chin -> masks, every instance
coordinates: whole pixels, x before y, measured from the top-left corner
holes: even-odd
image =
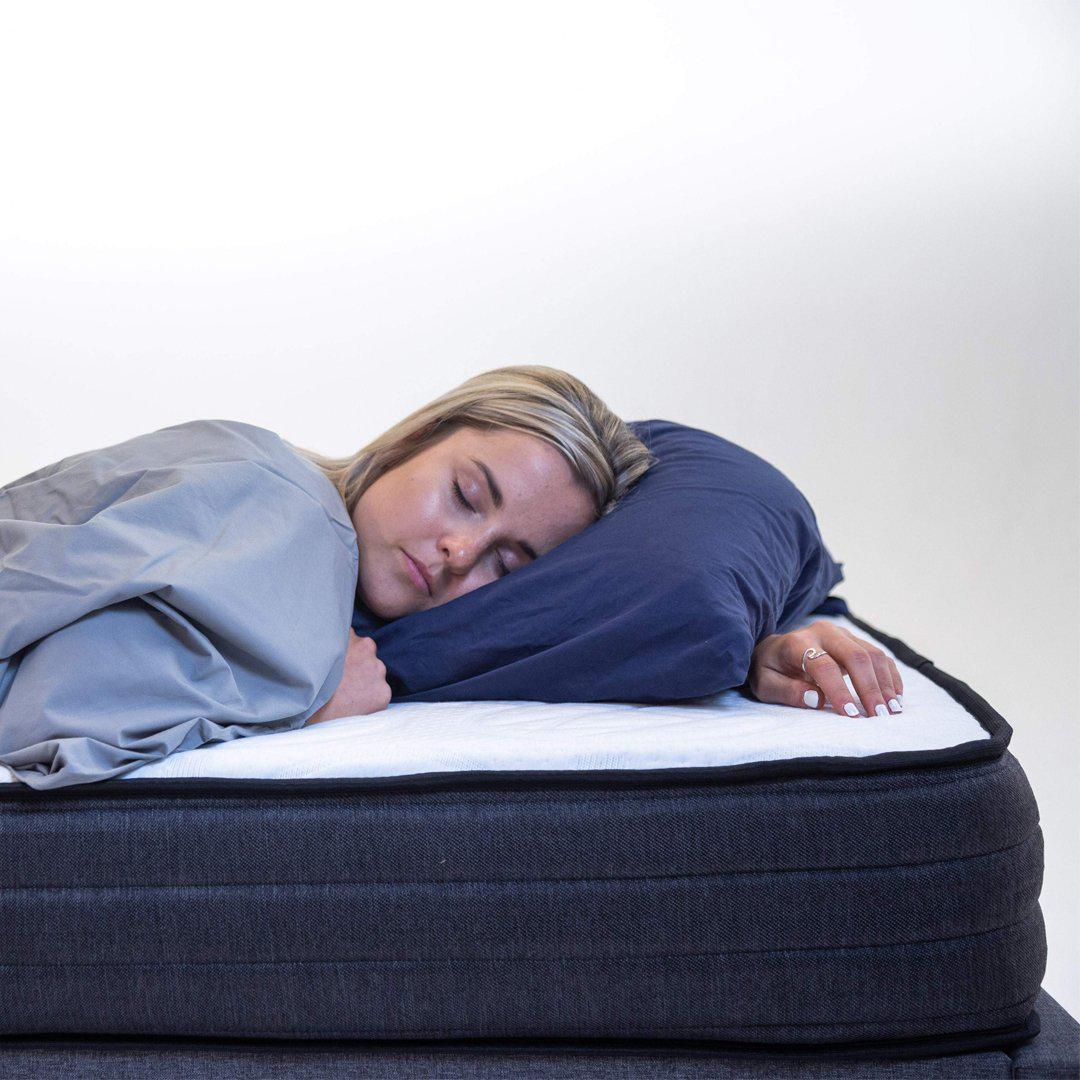
[[[357,578],[356,600],[358,604],[377,617],[384,620],[392,620],[408,612],[403,609],[403,599],[400,595],[398,583],[393,580],[388,582],[380,581],[376,568],[365,564],[362,557]]]
[[[366,590],[358,587],[357,594],[357,599],[359,603],[378,618],[389,621],[423,609],[419,604],[409,606],[400,599],[385,599],[379,596],[377,590]]]

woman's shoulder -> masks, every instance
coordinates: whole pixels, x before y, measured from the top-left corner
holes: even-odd
[[[209,495],[217,502],[242,495],[250,504],[260,499],[269,507],[298,491],[322,507],[345,542],[355,542],[355,534],[342,501],[330,480],[315,465],[298,455],[281,436],[269,429],[238,420],[201,417],[136,435],[115,443],[74,454],[0,487],[0,515],[68,523],[84,521],[116,502],[156,492],[155,512],[163,500]]]
[[[237,420],[222,418],[196,418],[136,435],[120,442],[75,456],[68,460],[91,459],[100,465],[138,470],[168,468],[183,469],[190,466],[241,466],[259,465],[294,481],[298,474],[296,467],[296,455],[284,438],[268,428]]]
[[[159,435],[166,433],[189,444],[187,460],[192,460],[192,454],[209,454],[219,461],[259,465],[262,472],[301,491],[320,506],[335,527],[343,543],[356,552],[355,531],[343,501],[335,486],[317,465],[298,453],[284,437],[269,429],[241,421],[225,419],[199,419],[182,423],[155,433]]]
[[[162,440],[184,445],[193,451],[225,451],[242,457],[246,454],[255,457],[263,456],[269,451],[277,452],[284,447],[285,443],[281,436],[269,429],[238,420],[218,418],[198,418],[172,425],[147,434],[140,438]]]

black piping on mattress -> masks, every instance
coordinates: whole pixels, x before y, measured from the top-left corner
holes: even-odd
[[[116,779],[39,791],[19,782],[0,784],[0,802],[40,799],[118,798],[235,796],[256,798],[365,792],[417,792],[451,790],[521,790],[630,789],[657,786],[707,786],[783,778],[795,778],[889,772],[966,764],[1000,758],[1011,741],[1012,729],[1004,718],[966,683],[945,672],[903,642],[845,610],[845,617],[874,639],[885,645],[904,663],[940,686],[981,724],[990,737],[939,749],[887,752],[863,756],[824,756],[713,766],[608,770],[478,770],[424,773],[396,776],[284,779],[250,778],[174,778]]]

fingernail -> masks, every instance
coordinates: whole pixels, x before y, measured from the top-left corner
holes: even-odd
[[[876,715],[881,716],[888,716],[888,711],[884,703],[879,703],[875,708]]]
[[[804,702],[808,707],[816,709],[819,702],[819,695],[817,691],[813,690],[807,690],[803,696]]]
[[[897,695],[897,699],[902,709],[904,702],[903,696],[901,695]]]
[[[849,702],[845,704],[845,710],[849,716],[855,717],[859,715],[859,711],[853,702]]]
[[[893,713],[897,713],[901,711],[902,707],[900,703],[897,698],[893,698],[889,700],[889,706]]]

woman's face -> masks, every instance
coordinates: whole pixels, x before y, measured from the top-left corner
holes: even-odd
[[[351,514],[359,545],[358,598],[379,617],[391,619],[446,603],[540,557],[596,520],[592,501],[559,451],[541,438],[505,428],[486,431],[464,426],[432,442],[406,462],[384,474],[365,491]],[[428,585],[416,578],[409,556],[423,569]],[[454,484],[469,507],[460,503]]]

